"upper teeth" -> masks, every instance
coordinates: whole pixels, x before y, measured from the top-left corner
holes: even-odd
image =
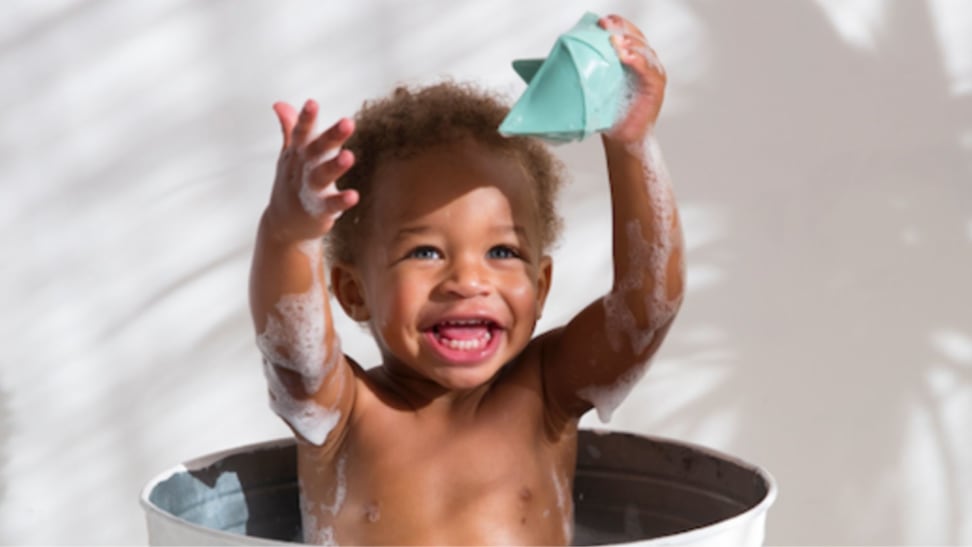
[[[455,325],[459,326],[470,325],[476,325],[485,324],[485,320],[475,319],[468,319],[464,320],[453,320],[445,321],[444,324],[449,325]]]
[[[482,349],[489,343],[492,338],[492,334],[487,330],[481,337],[473,339],[461,340],[455,340],[443,338],[440,336],[435,337],[439,340],[439,342],[453,349],[467,351]]]

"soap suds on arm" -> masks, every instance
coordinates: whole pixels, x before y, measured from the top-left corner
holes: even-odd
[[[257,344],[262,354],[272,410],[288,423],[299,435],[315,445],[322,445],[341,418],[339,410],[322,407],[313,396],[320,388],[325,378],[334,368],[341,356],[340,345],[335,338],[330,353],[326,345],[326,306],[324,286],[321,273],[322,243],[316,240],[300,242],[298,249],[306,258],[311,271],[312,286],[304,293],[282,295],[267,318],[264,330],[257,335]],[[294,395],[282,377],[285,370],[299,376],[304,392],[302,398]]]
[[[627,219],[622,233],[626,267],[610,292],[602,298],[607,342],[614,353],[631,353],[637,362],[609,384],[587,386],[578,390],[577,395],[595,407],[602,422],[609,421],[613,413],[647,370],[651,356],[650,350],[663,330],[673,319],[681,303],[682,279],[669,279],[673,276],[684,277],[681,253],[677,258],[680,262],[672,267],[673,252],[682,239],[676,221],[675,202],[671,182],[656,139],[652,135],[642,147],[628,147],[628,153],[639,159],[644,167],[645,188],[652,213],[646,227],[638,218]],[[669,295],[673,283],[680,289]]]

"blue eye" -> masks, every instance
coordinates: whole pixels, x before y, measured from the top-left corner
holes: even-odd
[[[503,245],[499,245],[490,249],[487,256],[492,259],[512,259],[519,258],[519,254],[511,247]]]
[[[410,251],[407,256],[411,258],[422,260],[432,260],[440,258],[442,257],[440,251],[430,246],[420,246]]]

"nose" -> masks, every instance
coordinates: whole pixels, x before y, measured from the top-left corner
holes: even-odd
[[[446,277],[441,286],[443,292],[453,297],[468,298],[488,295],[491,290],[491,284],[488,278],[488,274],[482,261],[475,257],[469,256],[461,256],[453,259]]]

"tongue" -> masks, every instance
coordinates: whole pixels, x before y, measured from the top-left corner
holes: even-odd
[[[489,329],[484,325],[440,325],[437,329],[438,334],[442,337],[452,340],[465,340],[476,339],[484,337]]]

